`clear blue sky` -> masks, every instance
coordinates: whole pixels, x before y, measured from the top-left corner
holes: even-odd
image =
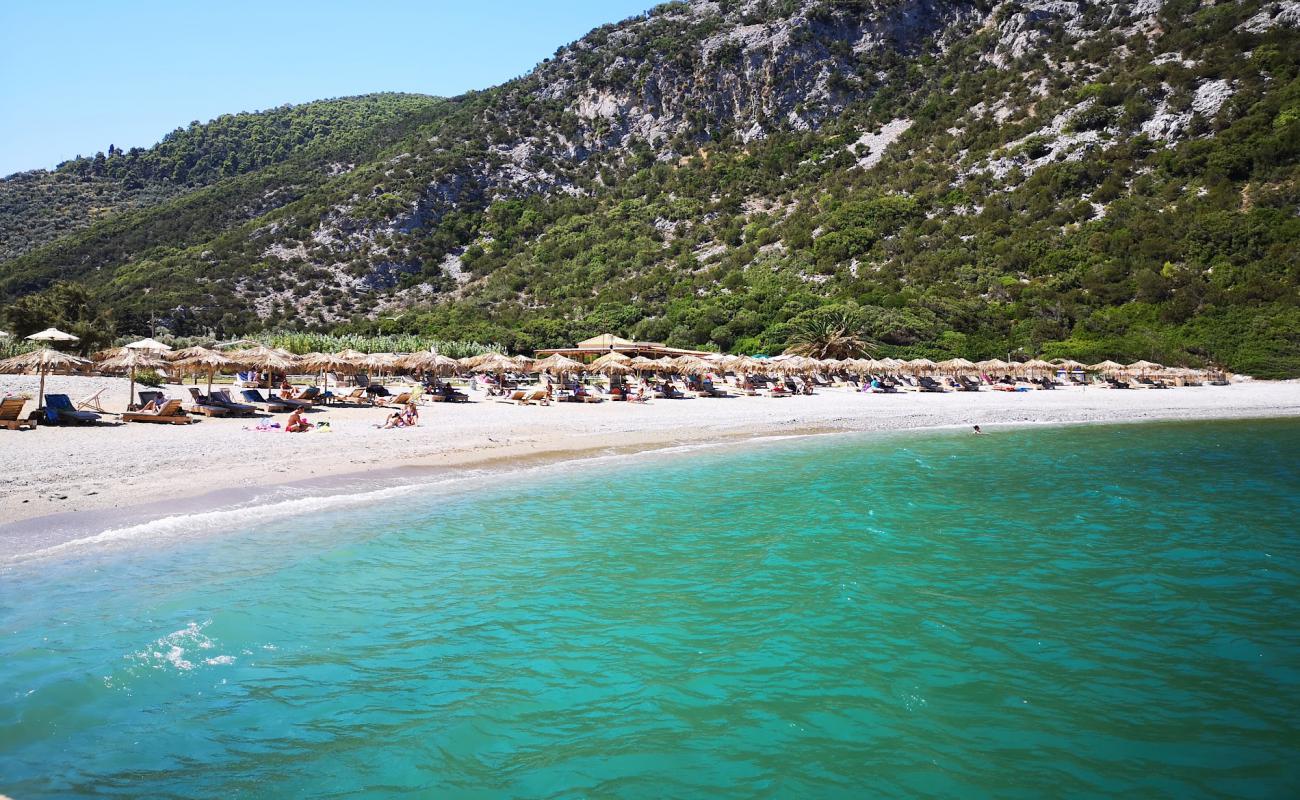
[[[0,176],[31,168],[47,168],[76,155],[117,147],[150,146],[172,129],[222,114],[376,91],[403,91],[448,96],[517,77],[562,46],[604,23],[617,21],[655,6],[659,0],[460,0],[345,2],[337,0],[220,0],[214,3],[197,0],[0,0]]]

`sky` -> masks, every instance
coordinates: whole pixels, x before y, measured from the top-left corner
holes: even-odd
[[[520,75],[593,28],[637,14],[657,4],[658,0],[445,0],[372,2],[329,0],[223,0],[216,2],[185,0],[0,0],[0,176],[35,168],[50,168],[63,160],[116,147],[150,146],[171,130],[224,114],[378,91],[403,91],[446,96],[488,87]]]

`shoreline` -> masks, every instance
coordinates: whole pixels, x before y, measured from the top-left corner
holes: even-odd
[[[97,429],[46,428],[0,434],[0,462],[14,467],[14,476],[0,485],[0,551],[11,551],[6,542],[65,537],[75,528],[82,532],[254,500],[269,493],[350,494],[342,488],[398,485],[440,474],[507,472],[511,468],[572,462],[686,446],[739,443],[769,436],[800,436],[848,432],[937,430],[977,424],[988,426],[1300,417],[1300,382],[1249,382],[1232,386],[1123,391],[1069,389],[1011,395],[1005,393],[868,395],[826,388],[811,397],[662,400],[640,408],[613,403],[518,407],[483,401],[467,405],[436,404],[424,407],[420,428],[378,431],[372,424],[384,412],[365,408],[330,409],[311,416],[330,419],[335,433],[290,435],[250,431],[256,420],[208,420],[182,427],[129,424]]]

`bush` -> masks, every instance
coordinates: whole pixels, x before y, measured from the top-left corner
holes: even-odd
[[[164,376],[154,370],[143,370],[137,372],[135,376],[135,382],[140,385],[155,388],[163,386],[166,381]]]

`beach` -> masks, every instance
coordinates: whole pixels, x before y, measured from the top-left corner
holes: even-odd
[[[262,418],[204,419],[187,426],[117,423],[117,417],[107,413],[104,426],[77,428],[40,426],[34,431],[0,433],[0,462],[6,479],[0,483],[0,525],[23,522],[39,526],[39,517],[70,512],[105,512],[196,497],[224,490],[248,490],[312,479],[337,478],[400,467],[461,468],[519,464],[531,461],[775,435],[844,431],[896,430],[979,425],[990,431],[1008,425],[1300,416],[1300,382],[1243,381],[1229,386],[1120,391],[1089,387],[1014,393],[997,392],[865,394],[827,387],[810,396],[658,399],[648,403],[557,403],[542,407],[506,404],[473,392],[471,403],[421,405],[419,427],[379,430],[387,412],[380,408],[324,407],[307,415],[312,422],[329,421],[331,431],[298,434],[254,429]],[[46,391],[78,398],[105,387],[104,409],[120,413],[128,393],[125,379],[107,377],[49,376]],[[0,376],[0,392],[36,394],[35,376]],[[166,386],[168,397],[185,396],[184,387]],[[272,418],[283,424],[287,414]]]

